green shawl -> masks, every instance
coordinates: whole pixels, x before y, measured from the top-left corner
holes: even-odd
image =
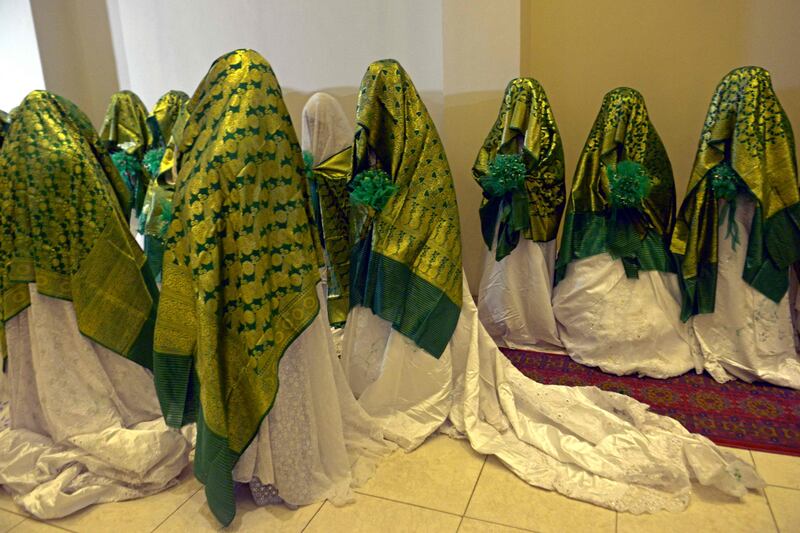
[[[28,283],[34,283],[41,294],[72,301],[81,333],[106,347],[147,367],[152,367],[152,339],[158,292],[145,264],[145,258],[129,231],[121,205],[128,202],[127,190],[87,117],[71,102],[45,91],[34,91],[27,96],[15,111],[5,144],[0,152],[0,286],[3,324],[29,305]]]
[[[140,233],[144,235],[144,246],[151,272],[160,280],[163,251],[163,239],[170,221],[172,209],[172,195],[174,190],[171,173],[171,162],[174,155],[173,130],[177,124],[181,128],[185,120],[187,95],[180,91],[169,91],[159,99],[148,119],[148,124],[153,134],[155,148],[148,151],[143,160],[144,177],[149,181],[140,216]],[[152,160],[153,164],[152,168],[148,168],[148,160]],[[168,156],[170,160],[165,168],[164,161]]]
[[[145,154],[153,145],[153,134],[147,123],[147,109],[136,94],[128,90],[115,93],[112,97],[106,112],[100,134],[100,139],[105,142],[108,151],[112,153],[114,161],[127,184],[133,198],[132,207],[138,215],[141,211],[147,188],[147,179],[142,168],[141,161]]]
[[[391,323],[393,327],[435,357],[439,357],[450,340],[459,316],[462,296],[462,274],[460,228],[453,180],[439,135],[411,80],[399,63],[393,60],[372,62],[363,78],[359,93],[353,154],[353,173],[351,199],[362,197],[369,182],[364,172],[371,169],[385,173],[396,190],[380,210],[378,206],[353,205],[351,220],[351,238],[354,246],[351,258],[351,307],[364,306]]]
[[[794,139],[790,123],[773,90],[769,73],[760,67],[743,67],[734,70],[722,79],[714,94],[706,117],[685,200],[680,208],[672,241],[672,251],[678,255],[683,293],[682,319],[687,320],[691,315],[714,312],[718,258],[718,226],[721,222],[720,207],[713,187],[715,171],[724,166],[735,171],[738,192],[745,192],[755,201],[756,206],[748,242],[747,257],[742,275],[743,279],[754,288],[776,302],[780,301],[788,289],[788,269],[800,259],[800,197]]]
[[[601,108],[580,156],[572,184],[556,267],[556,283],[563,278],[571,261],[607,252],[613,257],[621,259],[628,277],[637,278],[639,270],[655,270],[674,273],[676,269],[668,244],[674,221],[676,201],[672,169],[665,149],[649,118],[643,97],[638,91],[628,88],[617,88],[606,94]],[[626,205],[613,198],[622,198],[627,191],[633,205]],[[612,188],[610,180],[621,177],[616,188]],[[628,173],[632,166],[636,172]]]
[[[498,221],[500,221],[495,260],[500,260],[515,249],[520,237],[539,242],[545,242],[556,238],[565,198],[563,146],[556,123],[546,95],[539,82],[531,78],[516,78],[509,82],[495,123],[485,140],[473,167],[473,175],[484,190],[484,197],[479,211],[483,237],[487,247],[491,250]],[[503,178],[497,175],[497,155],[518,154],[524,167],[524,181],[520,186],[501,195],[494,193],[486,184],[487,180]]]
[[[4,111],[0,110],[0,149],[4,142],[5,137],[7,133],[10,123],[9,115]]]
[[[106,143],[110,151],[121,149],[140,158],[153,143],[152,133],[147,124],[148,113],[145,106],[136,94],[127,90],[114,93],[108,106],[100,132],[100,139]]]
[[[257,433],[278,392],[278,363],[288,347],[311,324],[320,309],[315,287],[319,279],[302,155],[280,88],[269,63],[253,50],[238,50],[217,58],[189,103],[190,113],[177,152],[178,177],[174,197],[174,212],[165,240],[163,283],[155,335],[154,366],[157,390],[165,418],[169,426],[178,427],[196,420],[199,425],[194,473],[206,486],[206,496],[213,514],[226,526],[236,514],[232,469]]]
[[[147,121],[153,140],[151,146],[165,146],[169,139],[174,125],[178,119],[182,109],[185,105],[189,98],[183,91],[171,90],[166,93],[158,100],[147,119]]]
[[[313,167],[312,178],[319,204],[322,232],[321,240],[327,257],[328,312],[330,324],[336,328],[344,325],[349,311],[350,263],[349,215],[350,207],[347,186],[351,176],[352,148],[348,147]]]

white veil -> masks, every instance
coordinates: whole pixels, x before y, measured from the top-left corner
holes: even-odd
[[[352,144],[354,133],[354,128],[339,102],[332,96],[326,93],[318,92],[311,96],[303,109],[302,116],[302,149],[311,153],[314,158],[314,164],[318,164]]]

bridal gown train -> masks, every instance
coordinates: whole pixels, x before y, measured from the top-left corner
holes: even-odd
[[[9,403],[10,427],[0,430],[0,484],[12,493],[15,504],[39,519],[61,518],[93,504],[139,498],[156,493],[172,485],[189,462],[190,442],[178,431],[167,427],[162,417],[150,371],[79,334],[73,303],[37,293],[35,284],[29,284],[31,305],[6,323],[8,346],[8,370],[6,387]]]
[[[455,332],[440,358],[436,359],[391,328],[390,324],[362,306],[351,310],[346,327],[342,363],[350,383],[363,408],[380,422],[385,436],[407,450],[414,449],[437,430],[468,438],[475,451],[494,455],[521,478],[532,485],[615,510],[637,513],[684,509],[689,503],[692,479],[738,497],[764,484],[753,468],[702,436],[690,433],[675,420],[649,412],[648,406],[626,396],[589,387],[542,385],[522,375],[500,351],[479,321],[477,310],[464,281],[461,313]]]

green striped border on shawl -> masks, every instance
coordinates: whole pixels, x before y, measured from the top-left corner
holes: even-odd
[[[752,287],[778,304],[787,293],[789,286],[789,268],[800,261],[800,203],[781,210],[763,222],[763,211],[759,202],[755,200],[755,208],[748,240],[747,253],[742,273],[742,279]],[[692,315],[714,313],[718,270],[718,263],[699,262],[697,276],[690,278],[680,276],[682,299],[681,319],[686,322]],[[683,264],[682,257],[678,255],[678,265]]]
[[[457,324],[461,309],[440,289],[413,273],[407,265],[371,250],[372,229],[369,235],[354,246],[351,259],[350,307],[363,306],[371,309],[375,314],[392,323],[394,329],[401,333],[436,358],[440,357],[451,338]]]
[[[194,475],[205,487],[205,494],[210,509],[219,522],[226,527],[233,521],[236,511],[235,483],[233,479],[233,470],[240,457],[257,436],[264,419],[269,414],[280,391],[280,382],[278,378],[278,391],[272,403],[262,415],[255,433],[248,439],[248,443],[240,453],[231,449],[227,438],[219,435],[212,431],[205,422],[200,397],[200,382],[195,370],[193,356],[168,354],[153,351],[154,367],[154,377],[158,397],[167,426],[178,429],[187,424],[197,422],[197,439],[194,463]],[[319,314],[319,307],[309,320],[286,345],[287,350],[313,322]]]
[[[574,260],[588,258],[605,252],[609,252],[607,242],[609,230],[609,219],[607,215],[596,213],[568,213],[564,220],[562,242],[556,263],[555,276],[555,284],[559,282],[565,277],[568,264]],[[638,270],[677,273],[677,267],[674,256],[669,251],[669,244],[665,242],[658,233],[649,230],[643,240],[638,254],[635,258],[621,257],[628,277],[635,277]]]

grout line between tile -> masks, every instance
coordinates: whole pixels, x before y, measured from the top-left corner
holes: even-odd
[[[774,484],[767,483],[766,487],[772,487],[796,491],[800,491],[800,488]]]
[[[356,491],[359,495],[367,497],[380,499],[408,506],[415,507],[439,513],[448,514],[452,516],[462,517],[463,515],[453,512],[433,508],[411,503],[377,495],[364,493]]]
[[[773,523],[777,532],[780,533],[780,529],[771,506],[771,502],[770,502],[768,494],[766,490],[764,490],[764,496],[773,521]]]
[[[619,533],[618,528],[619,516],[619,512],[617,511],[615,511],[615,533]]]
[[[301,533],[305,531],[313,521],[322,509],[327,503],[327,500],[322,502],[322,503],[304,526],[301,531]]]
[[[468,518],[473,521],[500,526],[504,528],[515,529],[513,530],[523,531],[527,533],[542,533],[538,530],[530,529],[515,525],[508,524],[480,518],[470,517],[464,516],[461,520]]]
[[[482,475],[482,473],[485,467],[486,461],[488,460],[488,456],[484,456],[484,459],[480,470],[474,484],[468,500],[462,513],[462,517],[465,516],[469,508],[472,499],[476,490],[478,484]]]
[[[20,518],[20,521],[15,524],[8,529],[8,533],[9,532],[16,528],[28,519],[23,517],[22,517],[13,513],[15,517],[16,516]]]
[[[151,533],[155,532],[159,528],[182,507],[190,500],[203,488],[202,484],[197,490],[193,492],[182,502],[152,530],[151,529]]]
[[[41,523],[47,526],[58,530],[65,531],[71,533],[77,533],[76,531],[49,523],[49,521],[36,519],[31,515],[14,526],[9,530],[9,533],[15,529],[20,526],[25,522],[29,520],[36,522]]]
[[[464,516],[461,516],[459,522],[458,527],[457,525],[456,533],[459,533],[461,529],[462,523],[463,525]]]

